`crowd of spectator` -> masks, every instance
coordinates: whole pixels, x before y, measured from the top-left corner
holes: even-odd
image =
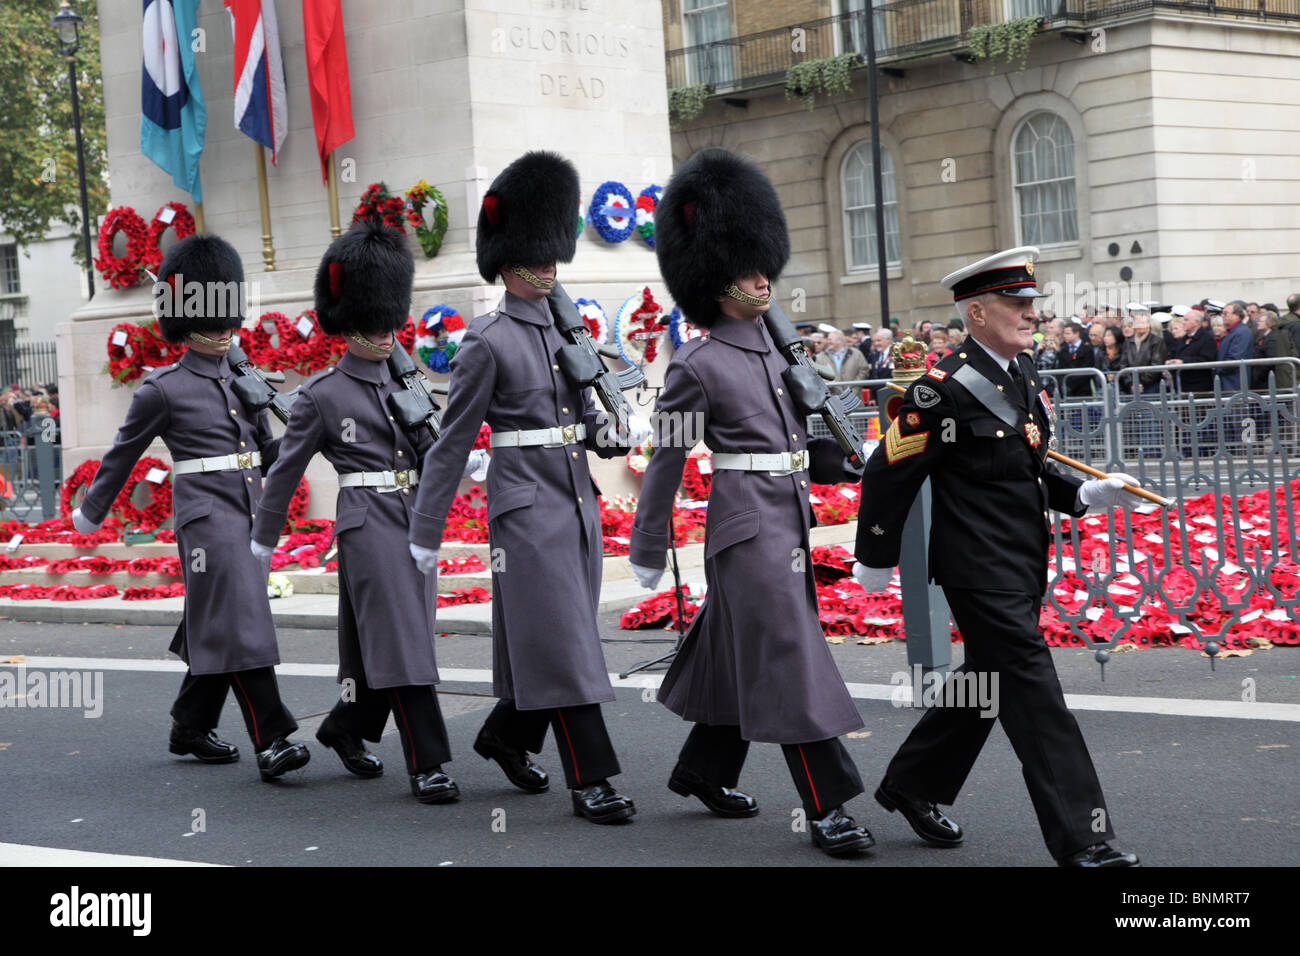
[[[1286,363],[1246,367],[1248,382],[1241,382],[1242,367],[1183,368],[1197,363],[1300,357],[1300,292],[1289,295],[1284,313],[1272,302],[1221,301],[1207,298],[1189,306],[1131,302],[1125,307],[1086,308],[1064,320],[1045,310],[1038,317],[1031,357],[1041,370],[1097,370],[1123,395],[1158,392],[1162,383],[1179,393],[1212,392],[1216,376],[1224,393],[1246,388],[1267,389],[1270,371],[1279,390],[1296,386],[1294,367]],[[807,347],[818,363],[832,370],[837,381],[891,378],[893,368],[891,348],[903,332],[896,317],[885,328],[874,329],[863,321],[843,330],[829,323],[799,325]],[[945,325],[928,320],[916,323],[909,332],[924,347],[927,370],[960,345],[966,335],[962,320],[956,317]],[[1095,395],[1099,378],[1091,374],[1047,376],[1050,391],[1060,388],[1068,398]],[[874,402],[881,387],[871,387],[867,397]],[[1127,369],[1147,369],[1129,374],[1121,374]]]

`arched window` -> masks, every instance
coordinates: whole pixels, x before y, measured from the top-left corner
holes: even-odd
[[[878,267],[878,248],[871,144],[869,140],[858,143],[847,152],[841,167],[842,202],[845,243],[846,273],[859,272]],[[894,168],[890,153],[882,146],[881,180],[884,199],[884,213],[887,264],[900,264],[899,223]]]
[[[1026,118],[1012,137],[1012,167],[1018,237],[1019,244],[1047,246],[1078,241],[1078,230],[1074,165],[1074,140],[1068,124],[1060,115],[1040,111]]]

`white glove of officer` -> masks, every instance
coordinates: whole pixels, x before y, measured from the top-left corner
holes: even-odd
[[[261,569],[263,578],[269,578],[272,556],[274,552],[274,547],[265,546],[254,540],[250,540],[250,551],[258,562]]]
[[[852,570],[852,575],[867,593],[883,592],[892,580],[894,568],[871,568],[855,561]]]
[[[71,517],[72,522],[76,531],[81,534],[92,534],[99,530],[101,523],[96,523],[84,515],[79,507],[72,512]]]
[[[420,571],[427,575],[438,571],[438,550],[426,548],[409,542],[408,546],[410,553]]]
[[[650,590],[654,590],[657,586],[664,572],[664,569],[652,569],[643,567],[633,563],[629,562],[641,586]]]
[[[1114,473],[1103,479],[1089,479],[1080,486],[1077,495],[1079,503],[1086,507],[1097,507],[1109,510],[1119,506],[1131,509],[1142,504],[1142,499],[1123,490],[1125,484],[1140,486],[1138,479],[1123,473]]]
[[[633,414],[628,417],[628,445],[634,447],[639,445],[652,434],[652,426],[648,419],[639,415]]]
[[[485,449],[474,449],[469,453],[463,473],[463,477],[469,477],[476,481],[480,482],[485,479],[490,461],[490,456]]]

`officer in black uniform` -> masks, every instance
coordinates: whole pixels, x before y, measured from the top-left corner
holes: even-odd
[[[1127,474],[1082,482],[1061,473],[1046,460],[1052,415],[1041,379],[1023,350],[1033,344],[1036,247],[1020,247],[989,257],[945,277],[942,284],[952,292],[969,330],[965,343],[910,386],[897,415],[865,468],[853,573],[867,591],[883,591],[898,560],[903,526],[911,503],[925,478],[931,478],[933,501],[930,578],[942,586],[965,644],[965,662],[957,672],[997,675],[998,718],[1018,755],[1048,849],[1062,866],[1137,866],[1137,857],[1109,846],[1114,834],[1101,787],[1077,723],[1068,710],[1038,620],[1045,587],[1052,509],[1078,517],[1090,507],[1134,506],[1139,499],[1123,491]],[[962,829],[936,806],[954,802],[994,723],[976,707],[939,706],[929,708],[891,762],[875,796],[887,810],[901,810],[918,835],[935,845],[954,846],[963,841]]]

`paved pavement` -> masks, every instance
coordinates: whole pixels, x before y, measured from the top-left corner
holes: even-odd
[[[624,769],[616,784],[637,801],[638,815],[627,825],[599,828],[573,817],[561,785],[543,796],[518,793],[469,747],[491,703],[489,636],[456,634],[440,639],[441,696],[456,759],[446,768],[461,784],[462,800],[447,806],[422,806],[410,797],[393,728],[376,748],[389,769],[382,779],[353,778],[311,736],[335,696],[333,631],[283,628],[281,686],[314,755],[306,769],[275,785],[259,782],[236,706],[229,700],[221,728],[245,753],[237,764],[212,767],[166,753],[168,712],[181,667],[166,657],[170,627],[0,622],[0,661],[21,654],[29,671],[86,671],[103,675],[102,716],[88,719],[75,708],[8,708],[0,714],[0,763],[6,790],[0,809],[0,863],[38,863],[49,848],[221,864],[348,865],[811,865],[836,867],[1049,865],[1011,746],[996,729],[953,811],[970,835],[962,849],[937,851],[918,842],[899,816],[887,814],[865,794],[849,806],[877,837],[877,849],[860,859],[835,861],[812,850],[806,834],[793,832],[797,800],[778,747],[755,745],[740,783],[764,808],[755,820],[719,820],[663,786],[687,728],[640,686],[621,686],[605,711]],[[1113,657],[1103,683],[1087,651],[1055,650],[1062,682],[1095,758],[1122,843],[1156,866],[1294,866],[1300,841],[1300,763],[1296,753],[1300,708],[1300,651],[1281,647],[1217,663],[1180,649],[1135,651]],[[867,726],[845,741],[870,788],[919,714],[889,700],[906,665],[905,646],[842,644],[831,648]],[[619,631],[612,612],[601,619],[611,673],[671,648],[671,633]],[[559,776],[550,740],[539,760]],[[633,684],[655,685],[661,670],[633,679]]]

